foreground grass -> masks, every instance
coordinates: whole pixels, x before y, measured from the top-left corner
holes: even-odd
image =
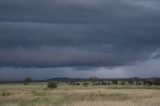
[[[25,85],[27,86],[21,85],[10,84],[8,85],[0,85],[0,106],[159,106],[160,104],[160,92],[159,87],[149,87],[151,88],[145,87],[119,87],[121,86],[115,87],[107,87],[101,86],[95,87],[91,86],[87,87],[79,86],[72,86],[62,85],[58,87],[58,88],[54,90],[50,90],[46,89],[46,85],[39,84]]]

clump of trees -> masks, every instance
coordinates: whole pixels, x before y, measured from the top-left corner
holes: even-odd
[[[49,81],[47,85],[48,88],[55,89],[58,87],[56,83],[52,81]]]
[[[112,80],[112,84],[114,85],[118,85],[118,80],[116,79],[114,80]]]
[[[88,79],[92,82],[92,85],[98,85],[100,84],[96,82],[99,80],[97,76],[92,76]]]
[[[72,81],[68,83],[70,84],[68,85],[77,85],[78,86],[82,84],[80,82],[76,82]]]
[[[146,86],[160,86],[160,78],[152,78],[154,79],[143,80],[143,85]]]
[[[107,85],[107,83],[103,81],[102,80],[101,85]]]
[[[84,82],[83,84],[84,86],[88,86],[90,84],[88,82]]]
[[[87,79],[82,79],[80,80],[76,79],[75,81],[75,79],[67,81],[65,81],[66,84],[74,86],[78,86],[82,85],[83,86],[88,87],[88,85],[99,86],[114,86],[118,85],[123,86],[129,85],[144,86],[160,86],[160,78],[138,78],[140,77],[129,78],[109,79],[98,79],[98,77],[94,76],[95,77],[91,77]]]
[[[70,80],[69,85],[76,85],[76,82],[75,81],[71,81]]]

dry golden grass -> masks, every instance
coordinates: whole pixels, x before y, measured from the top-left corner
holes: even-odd
[[[50,90],[46,89],[46,85],[37,84],[27,85],[18,85],[12,84],[14,85],[0,85],[0,106],[160,106],[160,90],[156,89],[108,89],[108,87],[97,87],[69,86],[62,85],[58,87],[58,88],[54,90]],[[5,91],[7,95],[2,95]]]

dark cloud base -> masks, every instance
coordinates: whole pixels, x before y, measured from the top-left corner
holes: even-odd
[[[119,1],[115,0],[91,0],[46,0],[33,0],[35,1],[27,0],[29,1],[21,0],[1,0],[0,3],[0,67],[37,67],[41,68],[52,67],[92,67],[105,66],[112,67],[123,66],[140,62],[147,60],[151,58],[157,58],[159,54],[152,56],[159,50],[160,44],[160,35],[159,37],[160,29],[160,16],[159,14],[160,10],[159,6],[160,2],[156,0],[149,1],[147,0],[123,0]]]
[[[160,31],[157,29],[160,27],[159,24],[154,25],[152,24],[139,24],[131,25],[133,24],[115,25],[106,25],[102,24],[86,25],[76,25],[72,24],[68,25],[58,24],[44,24],[22,23],[2,23],[0,26],[0,32],[1,36],[0,37],[0,66],[25,67],[66,67],[79,66],[77,67],[84,66],[118,66],[132,64],[138,61],[148,60],[154,52],[155,53],[159,48],[160,43],[160,39],[159,35]]]

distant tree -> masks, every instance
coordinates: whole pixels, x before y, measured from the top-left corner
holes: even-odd
[[[140,82],[140,78],[138,77],[134,77],[133,79],[136,85],[137,85],[141,84],[138,82]]]
[[[153,84],[154,83],[150,80],[147,81],[148,86],[152,86]]]
[[[53,89],[57,88],[57,84],[55,82],[51,81],[49,81],[47,85],[47,87]]]
[[[84,82],[83,85],[86,86],[90,84],[88,82]]]
[[[125,81],[121,81],[121,85],[125,85],[126,84]]]
[[[101,83],[99,82],[94,82],[93,85],[101,85]]]
[[[152,85],[155,85],[156,86],[160,85],[160,79],[158,78],[153,78],[152,81]]]
[[[31,81],[32,83],[32,81],[31,77],[26,77],[23,82],[25,86],[26,85],[28,85]]]
[[[94,76],[92,77],[90,77],[89,80],[92,81],[92,84],[95,85],[94,83],[97,81],[98,81],[98,77]]]
[[[80,84],[81,83],[77,82],[73,84],[79,86]]]
[[[127,80],[130,85],[134,85],[134,80],[131,78],[130,78]]]
[[[118,80],[112,80],[112,84],[114,85],[118,85]]]
[[[107,85],[111,85],[111,82],[109,81],[108,80]]]
[[[74,81],[70,81],[69,84],[70,85],[74,85],[76,83]]]
[[[102,80],[101,85],[107,85],[107,83],[103,81]]]

